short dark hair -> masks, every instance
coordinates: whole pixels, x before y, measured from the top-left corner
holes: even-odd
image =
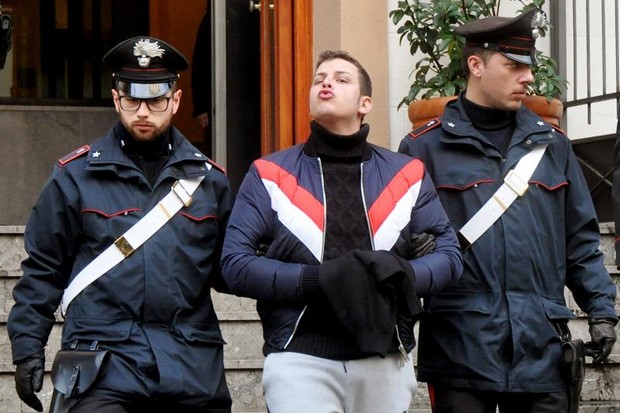
[[[469,78],[470,73],[468,63],[468,58],[473,55],[479,56],[483,61],[486,64],[488,60],[493,54],[498,53],[497,51],[469,45],[465,44],[462,49],[461,68],[466,80]]]
[[[358,70],[360,81],[360,91],[363,96],[372,96],[372,83],[369,74],[359,61],[352,56],[349,52],[342,50],[326,50],[319,55],[315,70],[324,62],[336,59],[341,59],[347,61],[355,66]]]

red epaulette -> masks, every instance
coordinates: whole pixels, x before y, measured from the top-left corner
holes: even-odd
[[[207,162],[226,175],[227,173],[225,168],[211,159],[207,157]]]
[[[557,126],[552,124],[550,124],[554,130],[555,130],[563,134],[563,135],[567,135],[565,131]]]
[[[407,136],[412,139],[415,139],[427,132],[440,126],[442,122],[439,118],[434,118],[429,121],[425,123],[417,128],[411,131]]]
[[[81,147],[66,155],[58,160],[58,164],[61,168],[62,167],[68,163],[88,153],[90,149],[90,145],[85,145]]]

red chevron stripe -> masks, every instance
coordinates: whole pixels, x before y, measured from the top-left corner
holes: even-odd
[[[386,187],[371,207],[369,211],[369,216],[372,234],[374,236],[390,214],[394,208],[396,204],[410,188],[422,179],[424,172],[424,167],[421,161],[414,159],[407,164],[404,168],[399,171]]]
[[[323,232],[323,204],[318,200],[307,190],[298,184],[296,177],[291,174],[276,164],[266,160],[260,159],[255,162],[260,177],[275,183],[283,193],[291,202],[294,205],[305,213],[317,226]]]

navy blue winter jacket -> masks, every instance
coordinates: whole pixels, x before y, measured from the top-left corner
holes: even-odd
[[[472,124],[459,99],[447,105],[442,119],[429,124],[425,133],[413,133],[402,140],[399,151],[423,160],[436,186],[445,209],[456,230],[460,229],[494,193],[503,182],[503,177],[536,145],[548,144],[546,151],[529,182],[529,188],[463,255],[465,269],[462,277],[445,290],[425,301],[426,313],[420,324],[419,345],[419,380],[460,387],[503,392],[552,392],[566,389],[561,369],[560,338],[557,327],[576,317],[565,305],[565,285],[570,289],[577,303],[590,317],[615,319],[614,301],[616,289],[603,264],[603,255],[599,249],[600,235],[597,219],[588,188],[568,138],[525,107],[516,111],[516,126],[504,157]]]
[[[300,293],[300,278],[304,265],[316,265],[323,262],[325,217],[325,203],[320,159],[303,152],[304,145],[298,145],[254,161],[239,190],[227,229],[222,258],[222,272],[232,292],[238,295],[258,299],[257,308],[262,321],[264,338],[269,347],[283,350],[292,339],[296,326],[303,314],[306,303]],[[460,276],[462,269],[462,260],[454,232],[447,219],[433,185],[421,162],[370,144],[370,158],[360,163],[362,181],[361,188],[373,250],[388,250],[406,257],[411,233],[431,232],[437,236],[435,253],[409,261],[415,273],[416,294],[423,296],[435,293]],[[265,256],[259,256],[256,252],[262,242],[270,245]],[[404,345],[409,352],[415,343],[411,340]]]
[[[122,151],[119,135],[122,127],[119,123],[106,135],[57,165],[42,190],[29,218],[25,233],[25,247],[28,257],[22,264],[23,275],[12,292],[16,303],[7,319],[14,361],[18,362],[44,348],[55,320],[55,311],[68,284],[82,269],[148,212],[167,194],[175,180],[203,175],[204,179],[194,194],[191,206],[183,208],[136,251],[81,292],[69,306],[63,328],[62,346],[67,349],[75,339],[86,344],[97,339],[101,348],[111,350],[111,356],[102,376],[95,384],[95,390],[123,398],[157,397],[203,407],[217,406],[213,411],[229,411],[230,398],[225,386],[222,358],[223,341],[209,291],[221,276],[219,262],[223,234],[233,198],[225,173],[211,163],[175,129],[171,128],[172,148],[169,158],[152,188],[142,172]]]

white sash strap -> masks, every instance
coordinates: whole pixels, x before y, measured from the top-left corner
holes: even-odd
[[[111,269],[132,253],[154,234],[184,206],[189,206],[192,200],[192,195],[205,176],[200,176],[192,179],[182,179],[174,183],[170,192],[152,209],[141,219],[76,275],[64,292],[61,305],[63,317],[70,303],[82,290]]]
[[[547,147],[547,144],[536,147],[522,157],[514,169],[510,170],[504,179],[504,183],[486,203],[481,208],[460,230],[458,235],[464,250],[476,241],[509,207],[517,198],[524,195],[529,186],[528,182],[542,158]]]

